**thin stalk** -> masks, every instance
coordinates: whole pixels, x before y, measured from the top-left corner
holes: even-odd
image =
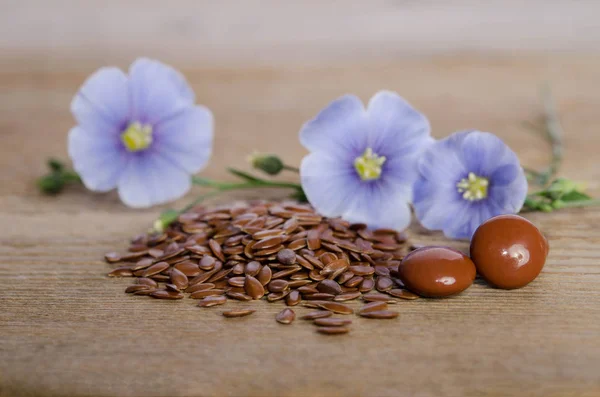
[[[549,84],[541,87],[540,94],[543,111],[543,127],[530,122],[525,122],[524,126],[529,129],[538,133],[542,130],[545,138],[551,146],[551,157],[550,164],[542,171],[538,171],[526,168],[523,168],[528,175],[528,179],[538,185],[545,186],[550,183],[558,172],[562,163],[563,157],[563,132]]]
[[[193,176],[191,181],[195,184],[202,186],[210,186],[222,191],[239,189],[260,188],[286,188],[299,189],[301,188],[300,184],[288,182],[269,181],[261,179],[252,182],[238,183],[227,183],[214,181],[199,177]]]
[[[563,130],[557,114],[555,103],[552,96],[549,84],[542,87],[541,95],[544,112],[545,132],[548,140],[551,145],[552,155],[551,163],[545,172],[541,173],[545,175],[545,183],[549,183],[557,173],[562,163],[563,157]]]
[[[188,211],[195,207],[197,205],[204,200],[217,195],[222,192],[219,190],[215,190],[199,196],[189,204],[181,210],[179,212],[180,214]]]
[[[298,173],[300,172],[299,168],[291,166],[284,164],[282,169],[293,172]]]

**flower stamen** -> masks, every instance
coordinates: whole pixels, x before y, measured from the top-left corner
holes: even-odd
[[[151,145],[153,140],[152,133],[152,125],[143,125],[138,122],[132,122],[128,127],[121,135],[121,139],[127,150],[131,152],[135,152],[147,149]]]
[[[488,191],[489,181],[486,177],[481,177],[472,172],[469,172],[468,177],[460,180],[456,185],[458,192],[462,194],[463,199],[470,201],[478,201],[483,199],[488,196]]]
[[[386,160],[386,156],[380,156],[373,152],[372,148],[367,148],[363,154],[355,159],[354,164],[357,173],[362,180],[366,181],[379,179],[381,175],[382,171],[382,167]]]

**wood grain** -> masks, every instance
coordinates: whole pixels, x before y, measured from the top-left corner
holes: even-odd
[[[51,155],[66,157],[65,136],[73,121],[67,108],[76,89],[93,68],[68,73],[57,67],[36,73],[0,67],[0,286],[0,395],[94,395],[305,396],[309,395],[414,396],[598,396],[600,387],[600,209],[575,209],[529,216],[548,235],[552,250],[542,274],[533,284],[516,291],[495,290],[478,281],[462,295],[448,299],[399,302],[400,319],[384,322],[355,318],[351,334],[334,338],[314,333],[313,326],[300,320],[288,327],[276,323],[274,317],[283,305],[263,303],[228,303],[226,308],[200,309],[190,300],[174,302],[124,295],[127,280],[105,278],[110,267],[100,259],[108,250],[124,249],[128,238],[146,229],[161,208],[135,212],[122,206],[114,193],[96,195],[76,187],[55,198],[37,194],[33,180],[44,171],[44,159]],[[296,140],[299,127],[329,101],[350,91],[366,100],[379,88],[395,89],[428,115],[437,138],[459,129],[476,128],[497,133],[516,150],[525,166],[543,166],[549,158],[544,141],[521,126],[539,115],[537,91],[541,82],[551,81],[566,132],[564,174],[587,182],[592,194],[600,195],[598,114],[600,57],[555,55],[540,57],[441,57],[309,68],[277,67],[185,70],[200,102],[213,108],[218,123],[214,158],[205,175],[225,179],[224,165],[243,167],[245,154],[255,149],[277,152],[297,164],[305,153]],[[412,241],[466,247],[466,243],[448,242],[438,233],[426,233],[415,224],[410,230]],[[258,309],[251,317],[224,320],[220,311],[244,306]],[[283,197],[283,191],[224,196],[220,201],[251,197]],[[309,310],[297,309],[298,316]]]

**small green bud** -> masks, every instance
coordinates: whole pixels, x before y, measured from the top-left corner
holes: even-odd
[[[154,222],[153,227],[150,232],[162,233],[165,229],[179,217],[180,213],[179,211],[172,209],[168,209],[161,213],[158,219]]]
[[[37,182],[38,186],[43,193],[50,194],[58,194],[64,187],[64,181],[58,173],[51,173],[39,178]]]
[[[157,219],[154,223],[152,228],[150,229],[150,233],[162,233],[164,230],[165,226],[161,220],[159,219]]]
[[[63,171],[64,167],[64,164],[59,160],[54,158],[50,158],[48,161],[48,167],[54,172],[59,172]]]
[[[250,156],[249,160],[252,166],[253,167],[262,171],[270,175],[276,175],[280,173],[284,168],[284,164],[278,156],[269,154],[258,154],[258,153]]]

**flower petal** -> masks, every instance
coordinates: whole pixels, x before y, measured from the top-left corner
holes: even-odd
[[[151,149],[158,152],[162,156],[168,158],[171,162],[187,172],[191,174],[196,173],[206,166],[210,158],[212,149],[213,135],[213,116],[208,108],[201,106],[194,106],[165,121],[156,124],[154,128],[154,142]]]
[[[493,134],[487,132],[473,131],[469,131],[465,135],[461,143],[460,154],[467,169],[479,176],[490,177],[499,166],[506,164],[519,164],[516,154],[499,138]]]
[[[458,149],[462,141],[467,133],[456,133],[444,139],[437,141],[426,148],[418,160],[418,169],[421,177],[437,184],[448,185],[455,187],[457,182],[468,172],[458,154]]]
[[[481,216],[482,209],[476,204],[465,201],[463,201],[456,211],[452,214],[452,218],[443,229],[444,235],[449,238],[456,239],[467,239],[471,237],[477,227],[482,223]]]
[[[446,237],[456,239],[470,239],[477,229],[482,223],[495,216],[508,213],[496,205],[493,201],[487,200],[483,200],[478,202],[468,202],[464,201],[461,209],[456,211],[454,215],[455,221],[451,223],[445,228],[443,229]]]
[[[128,161],[129,156],[122,146],[119,140],[113,136],[96,132],[90,132],[82,127],[78,127],[71,128],[68,138],[68,149],[69,155],[73,162],[74,169],[78,173],[86,187],[91,190],[103,192],[111,190],[116,187],[119,179]]]
[[[400,231],[406,229],[410,223],[411,216],[410,209],[408,202],[410,198],[402,188],[392,183],[386,183],[379,180],[370,182],[361,182],[360,189],[357,189],[349,207],[342,215],[343,219],[353,223],[365,223],[371,228],[375,229],[380,228],[388,228]]]
[[[495,207],[492,216],[510,213],[517,213],[521,209],[526,197],[528,185],[525,174],[520,164],[517,156],[501,139],[490,133],[475,131],[467,133],[461,145],[461,150],[464,161],[470,172],[490,178],[490,186],[488,190],[489,200],[493,202]]]
[[[99,69],[87,79],[71,102],[71,111],[78,122],[89,131],[94,130],[108,134],[118,133],[126,125],[130,111],[128,89],[129,85],[127,76],[118,68],[108,67]]]
[[[346,95],[334,101],[324,109],[312,120],[304,124],[300,132],[300,143],[311,152],[323,152],[338,158],[352,161],[366,149],[369,129],[365,109],[360,99],[352,95]]]
[[[370,129],[368,146],[372,148],[377,154],[388,157],[417,154],[424,148],[426,144],[431,143],[429,120],[414,108],[404,99],[394,92],[380,91],[371,98],[367,110]]]
[[[454,223],[461,222],[457,217],[458,213],[462,212],[463,208],[467,203],[462,199],[454,186],[449,184],[440,184],[437,179],[429,180],[420,178],[414,186],[414,196],[413,205],[417,219],[426,228],[432,230],[445,230]]]
[[[175,165],[166,159],[151,153],[147,152],[134,154],[130,160],[118,183],[118,190],[120,198],[126,205],[136,208],[142,208],[164,203],[174,200],[182,196],[189,191],[191,184],[191,179],[186,171]]]
[[[316,209],[320,214],[330,217],[336,217],[342,215],[349,205],[359,184],[358,177],[352,165],[348,166],[342,163],[335,158],[324,153],[313,152],[302,159],[300,170],[302,187],[309,201]]]
[[[154,60],[140,58],[132,64],[129,71],[130,75],[132,110],[132,120],[151,125],[171,117],[193,105],[195,100],[194,94],[183,75],[171,67]]]
[[[525,174],[522,168],[519,168],[517,175],[510,184],[502,185],[496,185],[493,180],[488,192],[490,201],[494,201],[495,205],[503,212],[493,214],[496,215],[511,213],[518,213],[521,209],[527,196],[528,184]]]
[[[382,180],[387,183],[394,183],[397,189],[402,189],[403,194],[407,197],[407,202],[412,202],[413,192],[413,185],[419,178],[418,165],[419,155],[418,151],[417,153],[393,156],[388,159],[383,166],[382,176]]]
[[[521,167],[517,164],[506,164],[496,168],[490,176],[490,180],[494,186],[505,186],[510,184],[517,178],[519,173],[523,172]]]

